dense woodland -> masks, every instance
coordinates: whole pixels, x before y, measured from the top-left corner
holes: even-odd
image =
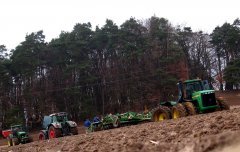
[[[26,108],[30,119],[32,115],[38,116],[60,111],[67,111],[73,120],[80,121],[88,117],[110,113],[124,112],[129,110],[136,111],[142,111],[145,106],[150,107],[155,106],[159,101],[174,100],[177,96],[177,90],[176,83],[180,80],[198,78],[209,80],[217,89],[224,90],[228,90],[239,89],[240,79],[240,20],[236,19],[233,23],[226,23],[221,26],[216,27],[211,34],[205,33],[202,31],[192,31],[190,27],[173,26],[167,19],[154,16],[146,20],[138,20],[134,18],[125,21],[122,25],[118,26],[111,20],[106,20],[106,24],[101,27],[92,27],[90,23],[76,24],[71,32],[61,32],[59,36],[49,42],[45,42],[45,36],[43,31],[34,32],[26,35],[25,40],[9,53],[5,45],[0,45],[0,119],[3,123],[3,126],[7,126],[15,122],[23,122],[23,109]]]

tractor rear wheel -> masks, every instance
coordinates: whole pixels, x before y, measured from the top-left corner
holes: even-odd
[[[41,131],[39,134],[38,139],[41,140],[46,140],[46,136],[45,136],[44,132]]]
[[[70,130],[71,134],[76,135],[78,134],[78,130],[77,127],[71,127]]]
[[[7,142],[9,147],[12,146],[12,139],[9,137],[7,137],[7,141],[9,142]]]
[[[217,102],[220,108],[220,110],[230,110],[230,107],[226,101],[222,100],[217,100]]]
[[[182,105],[184,104],[179,103],[178,104],[172,107],[172,118],[175,119],[176,119],[187,116],[187,112],[184,106]]]
[[[50,126],[48,130],[48,133],[49,139],[56,138],[60,137],[61,135],[61,130],[57,128],[53,127],[55,126]]]
[[[19,144],[19,142],[18,138],[12,138],[12,145],[14,146]]]
[[[160,106],[152,110],[152,121],[157,122],[162,121],[168,119],[170,119],[170,115],[169,111],[170,111],[168,107],[164,106]]]
[[[188,115],[196,115],[197,114],[196,109],[193,103],[191,102],[185,102],[184,105],[186,109]]]

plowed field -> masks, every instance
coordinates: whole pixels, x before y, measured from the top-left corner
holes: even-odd
[[[240,152],[240,106],[236,106],[240,104],[240,92],[232,92],[230,93],[219,93],[227,99],[232,99],[227,101],[232,105],[231,110],[225,111],[219,111],[211,113],[185,117],[175,120],[168,120],[161,122],[152,122],[108,130],[85,134],[80,134],[76,136],[70,136],[51,140],[41,141],[37,141],[27,144],[10,147],[4,147],[0,148],[0,151],[5,152],[46,152],[80,151],[109,152],[115,151],[142,152],[156,151],[161,152],[205,152],[209,151],[220,152]]]

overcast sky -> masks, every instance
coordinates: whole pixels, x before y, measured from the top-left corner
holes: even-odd
[[[232,23],[236,18],[240,18],[240,0],[0,0],[0,45],[3,44],[9,49],[13,49],[24,40],[27,33],[35,32],[41,30],[43,30],[46,37],[46,41],[50,41],[53,38],[57,38],[61,31],[71,31],[76,23],[91,22],[94,28],[97,25],[102,26],[107,18],[113,20],[117,25],[121,25],[125,21],[131,17],[135,17],[137,19],[145,19],[149,18],[155,14],[158,17],[162,17],[166,18],[174,25],[182,25],[191,26],[193,30],[202,30],[206,32],[211,33],[216,26],[221,25],[225,22]]]

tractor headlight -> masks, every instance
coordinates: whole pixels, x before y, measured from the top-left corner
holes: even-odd
[[[77,126],[76,122],[72,122],[73,125],[76,126]]]
[[[61,124],[60,123],[56,123],[56,126],[57,128],[61,128]]]

